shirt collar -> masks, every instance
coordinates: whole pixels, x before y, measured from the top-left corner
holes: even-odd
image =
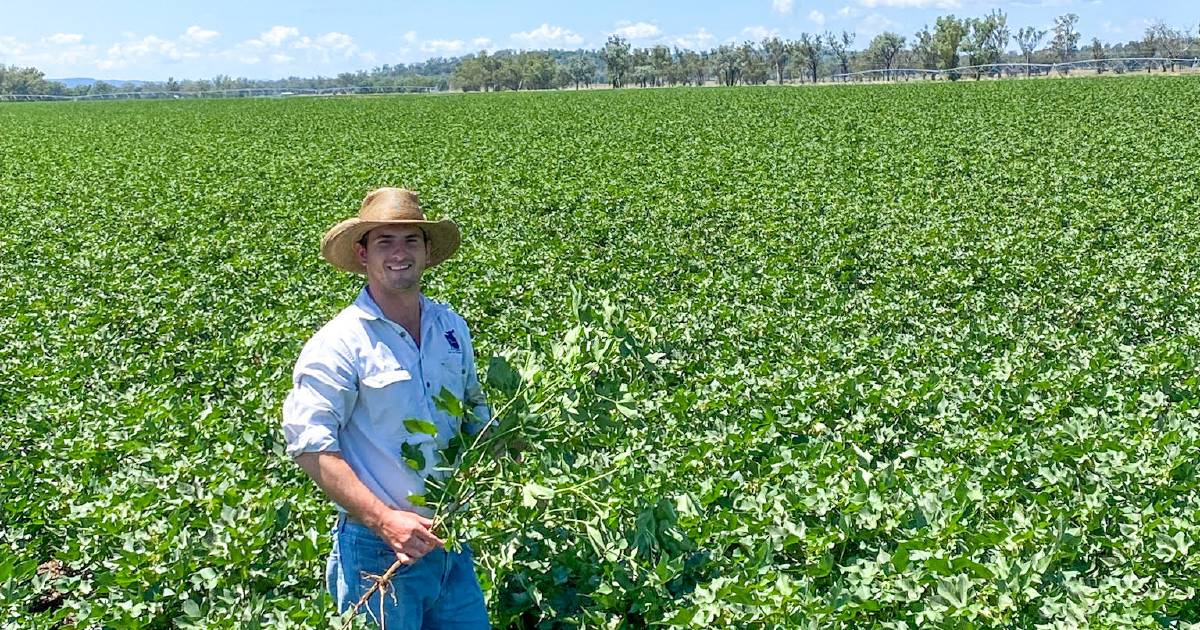
[[[370,320],[381,319],[390,321],[369,293],[367,286],[364,286],[353,303],[361,319]],[[422,293],[420,296],[420,302],[423,324],[425,319],[424,315],[430,312],[429,308],[431,301]]]

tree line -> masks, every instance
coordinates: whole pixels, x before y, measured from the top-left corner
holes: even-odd
[[[1013,30],[1004,11],[995,10],[981,17],[941,16],[908,38],[889,31],[877,35],[857,50],[855,32],[803,33],[795,40],[775,36],[698,51],[662,45],[635,47],[625,38],[613,34],[599,50],[482,51],[459,57],[440,57],[409,64],[387,64],[368,70],[341,73],[332,77],[291,77],[275,80],[253,80],[220,74],[210,79],[175,80],[124,86],[101,82],[71,88],[47,79],[39,69],[0,65],[0,94],[92,95],[119,92],[214,92],[256,89],[314,89],[409,86],[443,90],[481,91],[582,88],[599,84],[619,88],[717,84],[727,86],[818,82],[838,79],[866,70],[884,78],[901,68],[940,72],[951,79],[961,78],[954,68],[974,67],[964,71],[975,78],[999,73],[998,69],[979,66],[1013,63],[1031,64],[1141,57],[1195,58],[1200,52],[1200,37],[1158,21],[1146,28],[1141,39],[1109,44],[1095,37],[1085,46],[1076,27],[1079,16],[1069,13],[1055,18],[1052,29],[1040,30],[1030,25]],[[1026,67],[1025,74],[1045,71]],[[1160,70],[1175,69],[1163,61]]]
[[[1200,40],[1187,30],[1171,28],[1159,20],[1146,29],[1143,39],[1109,45],[1094,37],[1089,47],[1081,48],[1077,14],[1057,16],[1052,29],[1042,30],[1029,26],[1012,31],[1006,13],[995,10],[980,18],[941,16],[908,39],[894,32],[882,32],[860,49],[855,49],[856,33],[848,32],[803,33],[794,41],[773,36],[762,40],[722,45],[703,52],[660,45],[637,49],[621,36],[611,35],[602,49],[562,56],[555,62],[547,51],[480,53],[462,58],[451,77],[451,86],[466,91],[510,90],[582,87],[603,83],[615,88],[718,84],[726,86],[816,82],[840,78],[862,71],[889,71],[900,68],[942,72],[950,79],[960,78],[959,67],[976,78],[1000,71],[986,66],[1002,64],[1043,64],[1136,57],[1194,58],[1200,51]],[[1161,63],[1162,70],[1174,69],[1173,64]],[[1046,70],[1026,67],[1025,74]]]

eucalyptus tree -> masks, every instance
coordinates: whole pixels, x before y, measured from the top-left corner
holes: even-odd
[[[677,47],[673,47],[671,54],[671,59],[666,71],[666,78],[668,85],[673,86],[687,83],[690,75],[688,70],[684,62],[685,52]]]
[[[671,50],[667,46],[659,44],[648,51],[649,55],[649,62],[654,70],[653,84],[657,85],[662,85],[665,81],[669,73],[672,62]]]
[[[752,41],[746,41],[737,49],[741,60],[741,78],[744,83],[754,85],[764,84],[768,81],[769,71],[767,61]]]
[[[937,55],[938,67],[943,70],[949,70],[959,66],[959,51],[967,30],[966,20],[960,20],[952,14],[938,17],[935,23],[935,29],[931,40]],[[951,74],[951,78],[957,78],[957,74]]]
[[[1097,37],[1093,37],[1091,44],[1092,59],[1096,62],[1096,70],[1097,74],[1102,74],[1104,71],[1104,66],[1100,62],[1106,59],[1105,48],[1103,42]]]
[[[502,62],[502,57],[497,54],[490,55],[485,51],[481,51],[478,57],[481,62],[484,91],[498,89],[499,75]]]
[[[1145,29],[1144,44],[1149,52],[1149,56],[1155,56],[1160,54],[1173,60],[1169,62],[1162,62],[1161,67],[1165,73],[1169,63],[1172,70],[1175,66],[1174,59],[1186,51],[1190,43],[1190,35],[1170,27],[1161,20],[1157,20]]]
[[[914,41],[912,44],[912,51],[917,63],[922,69],[931,70],[936,70],[938,67],[938,52],[933,35],[929,30],[927,25],[914,35]]]
[[[841,74],[845,75],[849,73],[849,62],[850,48],[853,44],[856,38],[856,34],[844,30],[839,38],[832,33],[827,31],[826,34],[826,42],[834,56],[836,57],[840,65]]]
[[[767,58],[775,69],[778,84],[782,85],[785,81],[784,72],[785,68],[790,56],[790,47],[788,43],[775,36],[762,40],[762,46]]]
[[[581,53],[569,59],[566,65],[568,74],[576,89],[578,89],[582,86],[590,86],[595,77],[597,68],[594,62],[587,56]]]
[[[647,87],[653,85],[655,76],[655,70],[653,66],[648,64],[635,64],[632,69],[630,74],[633,81],[637,83],[640,87]]]
[[[1002,57],[1010,37],[1007,25],[1007,18],[1005,14],[999,11],[994,11],[983,18],[966,20],[967,34],[963,48],[968,54],[968,62],[971,66],[977,80],[981,77],[981,66],[998,63]]]
[[[679,62],[681,74],[685,84],[690,83],[700,86],[704,85],[707,78],[707,61],[705,57],[706,53],[702,53],[691,50],[683,50],[679,56]]]
[[[994,10],[983,19],[989,24],[988,35],[983,42],[986,53],[986,63],[993,64],[999,63],[1003,57],[1011,37],[1011,32],[1008,26],[1006,14],[999,10]]]
[[[520,85],[524,89],[547,89],[553,86],[554,79],[556,72],[556,63],[547,51],[532,51],[523,53],[518,56],[520,64],[522,80]]]
[[[1034,53],[1041,41],[1048,32],[1044,30],[1039,30],[1031,26],[1018,29],[1016,40],[1026,61],[1027,78],[1031,74]]]
[[[893,65],[898,55],[904,48],[905,38],[893,32],[885,31],[874,38],[868,46],[867,52],[868,58],[885,70],[885,75],[890,78]]]
[[[822,38],[818,35],[811,35],[808,33],[802,33],[800,38],[797,43],[797,50],[801,59],[808,70],[813,83],[817,82],[818,69],[823,51],[823,47]]]
[[[646,87],[652,80],[654,74],[654,70],[650,60],[650,53],[648,49],[640,48],[634,48],[631,53],[630,58],[630,68],[629,72],[632,82],[636,82],[639,87]]]
[[[19,67],[15,65],[7,66],[0,64],[0,94],[30,95],[35,94],[47,94],[50,90],[49,84],[44,77],[44,73],[35,67]]]
[[[483,90],[485,86],[483,64],[476,55],[470,54],[461,59],[454,71],[451,78],[453,86],[464,91],[470,91]]]
[[[728,44],[723,44],[712,52],[712,61],[713,69],[717,76],[720,84],[727,86],[734,86],[739,79],[742,71],[741,56],[737,48]]]
[[[495,89],[521,90],[524,76],[521,60],[516,53],[501,51],[493,57],[500,63],[495,75]]]
[[[609,80],[613,88],[619,88],[623,86],[625,77],[631,67],[631,57],[630,46],[627,40],[618,35],[611,35],[608,39],[604,48],[600,51],[600,55],[606,66]]]
[[[1081,35],[1074,29],[1079,19],[1076,14],[1070,13],[1055,18],[1054,35],[1049,44],[1060,64],[1072,61],[1078,49],[1078,45]],[[1063,73],[1069,72],[1064,68]]]

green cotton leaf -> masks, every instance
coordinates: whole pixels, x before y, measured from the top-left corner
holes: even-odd
[[[965,574],[960,574],[953,577],[939,580],[937,588],[937,593],[951,606],[955,608],[966,608],[970,602],[971,588],[971,581]]]
[[[503,356],[491,356],[488,362],[486,377],[486,383],[491,387],[501,392],[507,396],[513,396],[520,387],[521,379],[520,375]]]
[[[437,395],[433,399],[436,407],[440,410],[454,417],[459,418],[463,417],[465,412],[463,402],[447,388],[443,386]]]
[[[188,599],[183,604],[183,610],[186,616],[195,619],[201,617],[202,614],[199,606],[194,600]]]
[[[618,402],[615,405],[616,410],[623,416],[630,419],[636,418],[638,414],[636,410],[623,404]]]
[[[536,506],[539,500],[548,500],[553,498],[556,492],[552,489],[541,485],[534,482],[529,482],[523,486],[522,493],[522,505],[531,508]]]
[[[603,556],[605,545],[601,532],[595,527],[590,524],[586,524],[586,534],[594,549],[595,553],[599,556]]]
[[[675,614],[666,619],[661,622],[665,625],[680,626],[690,626],[692,620],[698,612],[698,608],[694,607],[679,609]]]
[[[417,434],[424,434],[437,437],[437,429],[436,425],[428,421],[416,418],[411,418],[403,421],[404,426],[409,432]]]
[[[401,445],[401,453],[406,465],[418,472],[422,472],[426,467],[427,462],[423,451],[419,445],[406,443]]]
[[[976,577],[990,580],[995,577],[994,572],[986,566],[968,558],[958,558],[952,564],[953,568],[960,571],[965,569],[969,571]]]
[[[463,438],[463,434],[459,433],[444,450],[443,448],[438,452],[439,458],[438,464],[447,468],[452,467],[457,465],[462,454],[468,446]]]
[[[1165,562],[1169,562],[1173,560],[1178,556],[1186,556],[1190,545],[1186,539],[1184,533],[1181,531],[1172,536],[1162,532],[1156,532],[1155,537],[1156,548],[1154,555]]]
[[[421,494],[411,493],[406,497],[409,502],[413,505],[418,507],[422,507],[427,505],[427,501],[425,495]]]

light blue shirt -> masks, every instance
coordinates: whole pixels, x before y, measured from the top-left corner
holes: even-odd
[[[388,506],[429,514],[409,499],[410,495],[424,495],[424,480],[438,463],[436,451],[447,447],[458,430],[459,420],[437,407],[433,399],[446,387],[479,421],[466,427],[472,434],[490,421],[490,412],[477,375],[471,341],[465,320],[445,305],[421,296],[421,344],[420,349],[405,329],[385,316],[364,286],[357,299],[322,328],[304,345],[293,373],[293,387],[283,405],[283,429],[287,454],[293,458],[304,452],[339,452],[365,486]],[[405,461],[404,450],[421,449],[425,468],[419,471]],[[431,422],[436,428],[436,436],[416,429],[414,420]]]

